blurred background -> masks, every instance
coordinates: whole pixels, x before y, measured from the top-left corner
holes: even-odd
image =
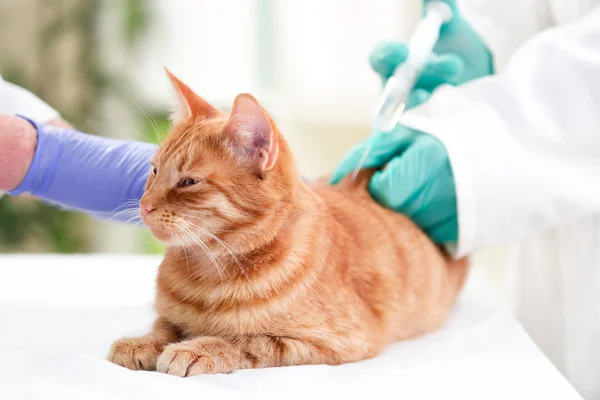
[[[0,0],[0,74],[7,80],[27,88],[54,107],[78,129],[93,134],[158,143],[168,130],[167,117],[174,98],[163,68],[167,67],[215,106],[226,110],[239,92],[252,92],[271,114],[291,144],[304,175],[311,178],[330,173],[346,151],[369,133],[369,115],[382,84],[369,67],[368,55],[373,46],[383,39],[406,40],[420,17],[422,0],[76,0]],[[130,227],[92,220],[86,216],[62,211],[44,205],[33,198],[23,196],[19,198],[0,198],[0,252],[59,253],[159,253],[163,251],[143,227]],[[486,267],[482,272],[501,295],[504,281],[506,254],[503,248],[476,255],[476,262]]]

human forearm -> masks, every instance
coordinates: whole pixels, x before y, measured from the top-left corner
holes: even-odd
[[[27,138],[36,137],[35,149],[25,175],[18,179],[23,173],[22,167],[13,174],[11,182],[0,182],[12,196],[27,192],[62,208],[82,210],[98,218],[108,218],[120,221],[138,222],[135,209],[144,189],[150,160],[156,150],[156,146],[147,143],[115,140],[86,134],[65,128],[31,123],[22,118],[11,117],[20,121],[16,123]],[[21,134],[21,143],[25,140]],[[13,184],[18,180],[17,187]]]

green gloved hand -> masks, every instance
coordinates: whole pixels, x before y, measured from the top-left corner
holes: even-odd
[[[331,182],[335,184],[345,176],[352,173],[359,162],[367,145],[371,144],[371,149],[363,168],[379,168],[369,183],[369,191],[375,200],[384,206],[407,215],[437,243],[455,242],[458,238],[457,206],[455,184],[447,152],[442,143],[430,135],[399,125],[390,133],[375,133],[351,150],[345,157],[332,176]],[[453,9],[453,20],[442,27],[439,40],[434,50],[436,54],[425,68],[410,97],[407,109],[425,102],[440,84],[457,85],[494,72],[491,54],[471,26],[459,15],[455,0],[445,0]],[[380,75],[384,84],[398,65],[405,61],[409,51],[405,44],[397,42],[385,42],[376,47],[370,55],[371,66]]]
[[[489,50],[472,27],[460,14],[455,0],[443,0],[451,7],[453,14],[452,20],[441,28],[439,39],[434,49],[434,54],[424,70],[409,99],[408,108],[421,104],[429,98],[431,94],[439,85],[444,84],[458,85],[479,77],[493,74],[493,59]],[[407,59],[409,50],[406,44],[401,42],[382,42],[374,48],[370,55],[369,59],[372,69],[379,74],[384,84],[397,67]],[[434,0],[424,0],[425,5]]]
[[[360,160],[367,145],[372,145],[369,154],[364,164],[364,168],[383,168],[375,173],[370,182],[368,189],[374,199],[383,206],[407,215],[436,243],[444,243],[455,242],[458,237],[456,194],[455,185],[451,167],[445,147],[433,136],[421,133],[403,126],[398,126],[390,133],[377,133],[351,149],[332,176],[332,183],[337,183],[345,176],[352,173]]]

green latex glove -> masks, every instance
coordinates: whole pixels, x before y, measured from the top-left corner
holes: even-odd
[[[427,100],[435,89],[442,84],[458,85],[479,77],[493,74],[493,59],[489,50],[472,27],[459,13],[455,0],[443,0],[452,7],[453,15],[452,20],[441,28],[439,39],[434,49],[434,55],[424,70],[409,99],[408,108],[413,107]],[[384,84],[398,66],[408,58],[408,46],[401,42],[388,42],[381,43],[374,48],[370,55],[369,61],[374,71],[378,73]],[[425,4],[430,0],[425,0]]]
[[[456,194],[455,185],[451,167],[445,147],[435,137],[399,125],[390,133],[376,133],[366,140],[351,149],[332,176],[332,183],[336,183],[345,176],[352,173],[362,156],[367,143],[371,143],[371,149],[363,168],[383,168],[376,172],[370,181],[368,189],[374,199],[383,206],[407,215],[436,243],[448,243],[457,241],[458,233]]]
[[[457,206],[455,184],[447,152],[442,143],[430,135],[412,130],[404,126],[398,126],[390,133],[375,133],[351,150],[345,157],[334,173],[331,182],[335,184],[345,176],[352,173],[360,160],[368,143],[372,148],[363,167],[379,169],[370,181],[368,189],[374,199],[384,206],[407,215],[437,243],[455,242],[458,237]],[[410,108],[425,102],[440,84],[458,85],[473,79],[493,73],[492,55],[473,29],[459,14],[454,0],[444,0],[453,8],[453,20],[442,27],[439,40],[435,48],[436,53],[424,70],[411,95],[407,107]],[[398,65],[405,61],[409,51],[405,44],[397,42],[385,42],[375,48],[370,57],[371,66],[380,76],[384,84]]]

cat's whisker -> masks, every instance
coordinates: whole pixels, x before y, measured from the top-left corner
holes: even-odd
[[[131,128],[121,124],[117,124],[97,119],[92,119],[91,123],[92,122],[94,126],[98,126],[108,130],[124,132],[130,133],[136,136],[143,136],[151,143],[158,145],[158,143],[156,143],[142,133]]]
[[[156,242],[152,239],[154,238],[148,238],[142,242],[147,245],[150,245]]]
[[[193,251],[196,258],[196,259],[200,259],[201,258],[199,254],[196,246],[192,247],[191,248],[192,252]]]
[[[191,227],[199,230],[216,241],[220,244],[229,252],[232,257],[237,258],[232,252],[234,252],[243,258],[252,265],[256,265],[243,254],[232,246],[219,238],[215,235],[198,226],[194,224],[191,224]],[[189,218],[194,219],[201,221],[201,218],[186,214],[181,215],[185,218]]]
[[[190,275],[189,259],[185,248],[185,247],[186,246],[181,246],[182,251],[183,250],[186,260],[186,273],[189,278]],[[180,236],[181,235],[177,232],[173,232],[175,233],[176,240],[180,242],[181,243],[183,243],[183,241]],[[176,251],[178,250],[176,247]]]
[[[139,213],[140,209],[139,204],[139,200],[137,201],[130,200],[123,203],[119,206],[110,211],[116,213],[110,218],[112,219],[123,214],[131,213],[135,212]]]
[[[130,202],[132,203],[122,204],[121,206],[109,211],[115,212],[119,212],[133,210],[139,209],[139,202],[137,203]]]
[[[115,212],[125,210],[138,208],[139,210],[139,200],[135,201],[133,200],[129,200],[124,202],[120,205],[109,211]]]
[[[200,231],[210,237],[214,239],[217,243],[221,244],[230,255],[233,259],[244,276],[248,277],[247,276],[246,272],[243,266],[239,260],[233,252],[228,248],[226,244],[221,241],[216,237],[210,233],[199,227],[195,225],[187,223],[188,224],[187,226]]]
[[[224,269],[224,266],[218,258],[202,240],[195,235],[193,233],[187,226],[184,222],[177,225],[181,231],[190,239],[199,245],[199,246],[214,264],[222,281],[224,277],[222,266]]]
[[[214,235],[207,231],[197,226],[194,226],[194,227],[213,239],[218,243],[224,247],[233,259],[242,273],[243,275],[247,277],[247,274],[245,269],[235,254],[229,248],[224,242]]]
[[[124,210],[118,211],[114,213],[110,219],[111,219],[125,215],[127,215],[132,213],[137,210],[133,209],[126,209]]]
[[[137,218],[137,221],[132,225],[137,226],[142,224],[142,222],[138,215],[135,215],[131,217],[124,222],[125,225],[132,224],[133,220],[134,222]]]
[[[186,222],[186,228],[190,233],[191,237],[196,239],[197,240],[203,245],[205,250],[209,253],[211,258],[212,258],[213,262],[217,262],[220,265],[221,269],[225,274],[228,280],[230,277],[229,272],[226,267],[225,265],[215,253],[211,250],[209,246],[200,239],[190,228]]]
[[[222,281],[223,279],[223,274],[229,279],[230,277],[226,267],[216,254],[212,251],[208,245],[207,245],[199,238],[190,231],[191,237],[197,240],[200,244],[205,252],[217,266],[220,273]]]
[[[114,214],[109,218],[108,217],[107,221],[112,221],[116,219],[117,218],[126,216],[130,214],[131,214],[126,223],[130,223],[131,222],[137,218],[139,218],[139,216],[140,210],[138,206],[137,208],[131,208],[119,211]]]
[[[157,140],[155,144],[159,145],[160,143],[160,136],[156,122],[152,119],[150,117],[135,101],[132,101],[137,108],[141,111],[150,123],[154,130]]]
[[[220,239],[215,235],[196,225],[185,221],[191,228],[196,229],[208,236],[214,240],[218,243],[223,246],[224,249],[228,252],[235,262],[242,273],[247,279],[247,273],[245,269],[240,261],[234,252],[240,255],[246,260],[253,265],[255,264],[237,250]],[[197,218],[186,214],[184,217],[191,218]]]
[[[152,144],[159,145],[159,143],[155,143],[153,140],[143,133],[141,132],[140,132],[137,134],[141,136],[145,139],[150,143]]]

